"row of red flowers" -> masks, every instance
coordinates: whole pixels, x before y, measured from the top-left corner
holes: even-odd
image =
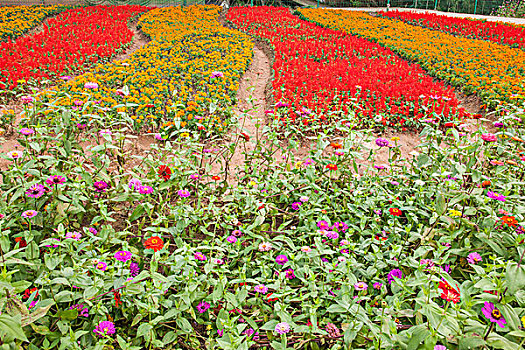
[[[381,16],[400,20],[407,23],[458,35],[473,39],[485,40],[508,45],[514,47],[525,48],[525,27],[499,22],[493,22],[463,18],[457,18],[431,13],[422,13],[397,11],[379,12]]]
[[[323,28],[294,16],[288,9],[271,7],[241,8],[230,9],[227,19],[249,34],[268,40],[275,51],[273,90],[275,100],[282,102],[277,106],[290,105],[289,112],[281,120],[285,123],[299,123],[308,124],[316,122],[327,123],[330,118],[328,112],[343,110],[346,114],[354,101],[357,105],[361,123],[367,125],[386,125],[405,128],[413,125],[416,120],[429,117],[433,111],[444,114],[448,119],[457,116],[462,117],[465,112],[458,107],[458,102],[452,89],[439,82],[434,82],[432,78],[426,74],[420,66],[401,59],[392,51],[368,40],[339,31]]]
[[[131,42],[134,33],[127,27],[129,19],[149,9],[143,6],[95,6],[68,10],[64,12],[55,18],[48,20],[42,32],[19,38],[15,42],[11,41],[0,43],[0,89],[14,89],[20,80],[50,78],[57,78],[62,75],[71,73],[96,63],[102,58],[112,57],[122,46]]]

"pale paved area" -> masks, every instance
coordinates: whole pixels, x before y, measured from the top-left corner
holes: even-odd
[[[443,15],[451,17],[468,18],[483,20],[492,21],[496,21],[521,25],[525,25],[525,18],[516,18],[500,17],[479,15],[460,13],[445,12],[439,11],[421,9],[407,8],[391,8],[391,10],[405,11],[409,11],[423,13],[425,12],[438,14],[439,15]],[[385,11],[388,9],[384,8],[336,8],[342,10],[361,11],[366,12],[372,12]],[[329,9],[328,7],[324,9]]]

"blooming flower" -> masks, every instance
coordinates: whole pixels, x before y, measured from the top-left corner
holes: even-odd
[[[434,348],[434,350],[447,350],[446,346],[442,345],[436,345]]]
[[[396,208],[389,208],[389,211],[391,215],[396,216],[400,216],[402,215],[402,211],[400,209]]]
[[[185,197],[189,197],[190,196],[190,192],[186,190],[182,189],[177,192],[179,196],[185,198]]]
[[[275,332],[281,335],[291,332],[289,331],[291,330],[289,324],[285,322],[280,322],[282,323],[278,323],[275,327]]]
[[[330,227],[327,221],[322,220],[322,221],[317,222],[317,227],[321,230],[329,230],[330,228]]]
[[[273,247],[271,243],[269,242],[262,242],[261,244],[260,242],[258,249],[262,252],[270,251]]]
[[[287,255],[278,255],[276,258],[276,260],[277,264],[282,265],[284,265],[288,260],[289,259],[285,256]]]
[[[302,248],[301,246],[301,251],[305,253],[308,253],[312,251],[312,249],[308,246],[303,246]]]
[[[257,293],[266,294],[268,291],[268,287],[263,284],[259,284],[254,287],[255,292]]]
[[[105,192],[105,190],[110,186],[104,181],[97,181],[99,182],[95,182],[93,185],[95,189],[95,191],[100,193]]]
[[[171,177],[172,172],[170,168],[169,167],[165,165],[161,165],[158,169],[158,175],[166,181],[168,181]]]
[[[299,210],[301,205],[302,205],[302,202],[293,202],[292,205],[291,204],[293,210]]]
[[[339,234],[335,231],[324,231],[324,234],[327,238],[332,239],[337,239],[339,238]]]
[[[84,84],[84,88],[87,89],[96,89],[100,86],[96,83],[94,82],[88,82]]]
[[[484,141],[489,142],[495,142],[497,140],[497,136],[494,134],[489,133],[485,133],[481,135],[481,137]]]
[[[198,180],[200,179],[200,175],[198,174],[194,174],[190,175],[190,178],[193,180]]]
[[[129,268],[131,276],[135,277],[140,273],[140,269],[137,263],[131,262]]]
[[[387,276],[388,283],[390,284],[394,281],[394,277],[401,278],[403,277],[403,274],[401,270],[399,269],[394,269],[390,271]]]
[[[201,301],[197,306],[197,311],[202,314],[203,313],[210,308],[210,304],[204,301]]]
[[[78,241],[83,236],[78,232],[75,231],[71,232],[67,232],[65,238],[68,239],[73,239]]]
[[[336,231],[339,232],[344,232],[350,227],[344,222],[335,222],[331,229]]]
[[[31,186],[30,186],[28,190],[25,192],[28,197],[33,198],[38,198],[42,196],[45,192],[45,188],[43,185],[39,184],[35,184]]]
[[[134,190],[139,190],[142,185],[142,183],[140,179],[136,178],[132,178],[128,183],[128,185],[129,189]]]
[[[354,283],[354,288],[359,291],[365,290],[369,287],[368,286],[365,282],[359,282],[355,284]]]
[[[380,147],[387,147],[389,145],[389,141],[383,138],[377,138],[375,141],[376,145]]]
[[[16,151],[11,151],[7,153],[8,157],[14,160],[17,159],[18,159],[22,157],[22,152]]]
[[[501,194],[496,192],[489,191],[488,190],[487,195],[489,198],[504,202],[506,201],[506,197],[505,196]]]
[[[88,317],[89,315],[89,311],[88,307],[84,307],[84,305],[82,304],[75,304],[71,306],[70,306],[69,310],[77,309],[78,311],[78,316],[84,317]]]
[[[196,260],[203,261],[207,260],[207,257],[201,252],[195,252],[194,255],[194,257]]]
[[[58,175],[50,175],[47,180],[46,178],[46,183],[51,186],[56,185],[60,185],[66,182],[66,178],[62,176]]]
[[[231,235],[229,236],[228,236],[226,240],[230,243],[234,243],[238,240],[237,239],[235,236]]]
[[[153,192],[153,188],[149,186],[148,186],[144,185],[146,186],[141,186],[139,189],[139,193],[142,194],[151,194]]]
[[[325,166],[327,167],[326,168],[332,171],[336,171],[338,168],[336,164],[329,164]]]
[[[213,71],[211,77],[214,78],[223,77],[224,75],[225,74],[219,71]]]
[[[96,269],[103,271],[105,271],[107,268],[107,264],[104,262],[100,262],[96,264]]]
[[[296,277],[294,273],[294,270],[292,269],[287,269],[285,272],[285,274],[286,278],[290,279],[294,279]]]
[[[22,135],[27,136],[33,134],[35,131],[33,129],[29,128],[21,128],[19,131]]]
[[[377,282],[373,284],[373,288],[378,290],[382,288],[383,284],[378,282]]]
[[[482,258],[479,253],[475,252],[471,253],[470,253],[467,258],[468,263],[473,264],[477,264],[477,263],[482,261]]]
[[[162,249],[164,245],[164,244],[163,240],[159,237],[158,236],[154,236],[149,238],[144,242],[144,247],[147,249],[153,249],[154,252],[156,252]]]
[[[485,302],[482,311],[485,316],[490,322],[497,323],[499,327],[504,328],[506,323],[507,323],[506,320],[499,310],[500,309],[497,309],[493,303],[489,302]]]
[[[22,213],[21,216],[27,219],[29,219],[35,217],[38,213],[38,211],[32,210],[27,210]]]
[[[22,103],[25,104],[33,103],[36,100],[31,96],[22,96],[21,99]]]
[[[115,329],[113,322],[107,321],[101,321],[98,326],[93,330],[95,334],[96,334],[100,337],[102,337],[114,334],[116,332]]]
[[[502,222],[510,227],[516,226],[518,222],[517,221],[514,216],[510,216],[507,215],[503,216],[500,219]]]
[[[304,203],[308,201],[309,199],[309,197],[305,196],[301,196],[299,199],[300,201]]]
[[[128,251],[125,251],[121,250],[123,251],[118,251],[114,254],[114,258],[119,261],[124,262],[125,262],[131,259],[132,255],[132,253]]]

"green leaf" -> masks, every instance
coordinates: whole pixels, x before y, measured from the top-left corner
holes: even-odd
[[[149,333],[153,326],[148,323],[144,323],[140,325],[137,330],[137,337],[143,336]]]
[[[407,345],[407,350],[417,350],[420,346],[421,342],[423,342],[430,334],[429,330],[427,329],[426,325],[420,325],[412,328],[412,335]]]
[[[6,334],[16,339],[27,342],[28,340],[21,326],[21,320],[20,316],[12,317],[6,314],[2,314],[0,317],[0,333]]]
[[[481,337],[477,336],[470,336],[466,337],[460,338],[459,343],[459,350],[469,350],[477,348],[486,345],[485,341]]]
[[[44,307],[40,307],[38,308],[33,312],[29,315],[22,316],[21,321],[21,326],[23,327],[33,323],[39,319],[45,316],[51,307],[54,303],[52,303]]]
[[[58,317],[62,319],[63,320],[75,320],[78,316],[78,309],[73,309],[71,310],[61,310],[55,315]]]
[[[262,330],[268,330],[273,331],[275,330],[275,326],[279,323],[278,322],[277,320],[271,320],[267,322],[261,327],[259,328]]]
[[[505,277],[509,290],[509,294],[513,294],[522,289],[525,288],[525,265],[518,266],[517,262],[509,262],[507,265]]]
[[[130,223],[131,222],[134,221],[140,217],[145,211],[144,206],[140,204],[133,210],[133,211],[129,218]]]
[[[443,215],[445,213],[446,207],[445,199],[443,195],[441,194],[440,193],[437,197],[436,202],[436,209],[439,215]]]
[[[184,331],[187,333],[190,333],[194,331],[193,328],[187,319],[183,318],[178,318],[176,321],[177,325]]]

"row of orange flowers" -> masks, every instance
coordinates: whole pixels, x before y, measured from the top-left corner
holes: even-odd
[[[12,39],[21,35],[41,23],[47,16],[56,14],[71,7],[67,6],[62,6],[57,5],[53,6],[12,6],[0,7],[0,41]]]
[[[418,62],[432,75],[445,80],[458,87],[462,87],[465,94],[477,93],[488,107],[492,107],[503,101],[508,101],[512,99],[523,99],[525,95],[525,54],[522,50],[487,41],[464,38],[445,33],[382,18],[373,17],[363,12],[324,10],[320,9],[300,9],[300,14],[310,20],[323,26],[348,32],[377,42],[395,51],[404,58]]]

